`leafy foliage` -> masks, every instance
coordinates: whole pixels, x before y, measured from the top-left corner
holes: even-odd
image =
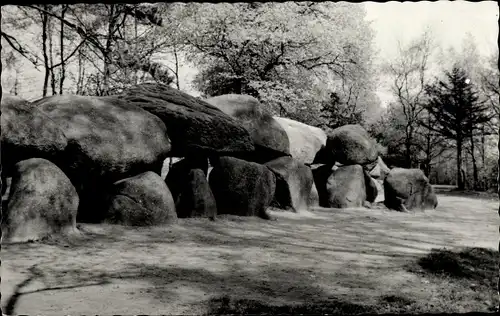
[[[326,119],[327,123],[326,124],[329,128],[334,129],[341,126],[349,124],[358,124],[362,123],[362,112],[354,106],[348,103],[351,100],[343,101],[336,93],[332,93],[329,101],[324,103],[322,110],[322,116]]]
[[[426,92],[430,99],[426,108],[435,120],[435,124],[427,124],[423,123],[426,127],[448,138],[456,141],[460,141],[467,137],[471,136],[479,125],[489,122],[492,118],[491,114],[487,113],[489,109],[485,102],[479,102],[479,98],[478,93],[473,84],[469,83],[469,79],[466,72],[455,66],[451,72],[446,72],[446,80],[440,80],[426,88]]]
[[[461,68],[457,66],[450,71],[445,72],[446,76],[446,80],[440,80],[432,85],[426,86],[426,92],[429,97],[429,101],[426,108],[430,115],[434,120],[433,125],[422,121],[422,125],[431,130],[446,138],[454,141],[456,145],[457,181],[459,189],[464,189],[465,185],[462,167],[462,151],[466,140],[470,139],[471,151],[471,155],[473,160],[474,176],[474,188],[476,188],[478,179],[477,165],[475,160],[474,149],[474,137],[477,133],[478,127],[491,121],[493,117],[488,105],[484,101],[480,101],[477,90],[471,82],[466,72]]]
[[[373,35],[368,25],[363,19],[365,14],[362,7],[346,3],[334,3],[298,2],[274,3],[246,3],[192,4],[184,6],[184,10],[190,10],[190,15],[180,24],[183,31],[183,43],[187,45],[190,59],[201,70],[195,82],[197,88],[207,97],[227,93],[241,93],[253,95],[269,106],[270,110],[276,114],[291,115],[311,100],[320,104],[324,99],[312,95],[315,86],[328,81],[329,89],[340,94],[347,92],[363,95],[363,90],[372,88],[369,73],[371,69],[371,42]],[[345,90],[337,89],[344,86]]]

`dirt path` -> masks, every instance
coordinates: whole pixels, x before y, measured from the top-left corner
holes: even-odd
[[[55,315],[68,314],[200,314],[207,311],[209,299],[224,296],[253,299],[272,304],[283,304],[333,298],[354,302],[374,302],[382,295],[410,295],[415,299],[433,303],[435,289],[420,277],[405,271],[405,264],[429,252],[432,248],[468,246],[475,247],[496,248],[498,244],[498,227],[497,202],[440,195],[440,204],[436,210],[424,213],[408,214],[366,209],[340,210],[319,209],[312,213],[302,214],[274,212],[279,221],[265,221],[255,218],[228,217],[214,222],[193,219],[180,221],[176,226],[149,228],[128,228],[119,226],[85,225],[84,230],[89,237],[69,242],[36,244],[6,245],[2,246],[2,307],[11,313]]]

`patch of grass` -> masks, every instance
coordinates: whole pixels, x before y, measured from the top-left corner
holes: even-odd
[[[475,306],[482,305],[487,305],[489,311],[494,311],[496,307],[497,297],[497,286],[499,271],[499,255],[498,251],[492,249],[478,248],[464,248],[454,251],[447,249],[432,249],[430,253],[414,262],[407,267],[410,272],[415,273],[425,278],[432,284],[438,287],[439,302],[458,302],[465,309]]]
[[[330,298],[326,300],[313,301],[309,303],[301,304],[295,304],[275,305],[255,300],[241,299],[233,299],[228,296],[212,299],[209,303],[209,310],[208,315],[292,315],[358,315],[371,314],[394,313],[409,313],[420,312],[415,310],[416,302],[404,297],[391,295],[381,297],[378,303],[373,305],[353,303],[336,298]]]
[[[349,315],[372,314],[416,314],[434,312],[443,313],[473,311],[480,306],[482,311],[488,310],[491,312],[495,311],[496,293],[499,254],[497,250],[481,248],[466,248],[456,251],[445,249],[434,249],[427,255],[408,265],[408,270],[419,275],[427,281],[430,288],[434,288],[435,294],[432,301],[417,301],[401,295],[382,295],[375,304],[364,304],[346,301],[338,298],[319,299],[303,304],[290,304],[278,305],[263,301],[235,298],[225,296],[210,300],[208,314],[227,315],[285,315],[298,314],[309,315],[342,314]]]
[[[383,302],[390,304],[405,306],[406,305],[410,305],[415,302],[414,301],[404,297],[393,295],[387,295],[381,297],[380,301]]]
[[[232,299],[225,295],[224,297],[211,300],[208,314],[227,315],[280,315],[303,314],[313,314],[317,315],[330,314],[336,314],[355,315],[369,313],[369,308],[365,306],[357,304],[340,301],[335,299],[330,301],[326,301],[303,304],[291,305],[271,305],[257,300],[239,299]]]
[[[411,272],[430,274],[439,277],[448,277],[457,280],[463,280],[474,281],[480,285],[488,287],[495,287],[497,283],[498,272],[499,254],[496,250],[481,248],[466,248],[460,251],[453,251],[445,249],[432,249],[428,255],[419,259],[417,263],[418,267],[410,267]]]

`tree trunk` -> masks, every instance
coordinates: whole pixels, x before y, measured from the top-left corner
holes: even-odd
[[[485,161],[485,133],[484,124],[481,128],[481,152],[482,166],[484,169]]]
[[[48,14],[46,13],[41,13],[42,19],[42,46],[44,62],[45,72],[43,87],[42,93],[43,97],[47,96],[47,93],[49,77],[50,73],[49,60],[47,53],[47,40],[48,36],[47,36]],[[47,10],[47,5],[44,5],[44,9]]]
[[[481,128],[481,166],[483,171],[481,174],[481,183],[482,189],[489,189],[489,185],[487,181],[486,173],[484,172],[485,164],[485,152],[486,148],[485,139],[485,135],[484,124]]]
[[[459,137],[457,137],[457,151],[456,155],[457,159],[456,158],[457,168],[457,186],[459,190],[464,190],[464,180],[462,172],[462,139]]]
[[[104,62],[103,76],[102,93],[104,95],[108,95],[110,87],[109,88],[110,72],[110,66],[112,62],[111,57],[111,50],[115,25],[115,5],[110,3],[110,8],[108,26],[108,32],[106,41],[106,45],[103,58]]]
[[[478,173],[477,164],[475,156],[475,149],[474,138],[472,135],[470,139],[471,143],[471,154],[473,169],[473,188],[474,190],[478,190]]]
[[[407,138],[405,142],[405,164],[406,168],[411,168],[412,159],[411,158],[411,144],[408,138]]]
[[[135,43],[134,47],[135,51],[135,56],[138,56],[138,45],[137,41],[138,35],[138,31],[137,12],[137,8],[135,8],[134,19],[134,39]],[[138,81],[138,71],[135,67],[134,69],[134,84],[137,85]]]
[[[61,64],[60,67],[59,90],[59,94],[63,94],[63,90],[65,77],[65,73],[64,52],[64,23],[61,19],[60,28],[60,60]],[[68,5],[64,4],[62,6],[61,18],[64,19],[65,17],[66,10],[68,9]]]
[[[109,51],[105,54],[104,59],[104,71],[102,87],[101,92],[100,94],[105,95],[107,95],[109,90],[109,84],[110,70],[109,68],[110,64]]]
[[[412,168],[412,155],[411,151],[412,139],[413,133],[411,125],[407,125],[406,130],[405,149],[405,163],[407,168]]]
[[[78,74],[76,86],[76,94],[79,95],[83,93],[82,89],[84,77],[83,67],[82,58],[82,54],[80,51],[78,54]]]
[[[50,71],[51,85],[52,95],[56,95],[57,94],[56,87],[56,79],[54,71],[53,52],[53,34],[51,24],[49,20],[48,31],[49,51],[49,57]]]
[[[425,151],[426,157],[425,164],[425,168],[424,172],[428,178],[431,172],[431,164],[432,156],[431,158],[432,153],[431,142],[431,134],[430,130],[427,130],[426,139],[426,146]]]
[[[175,65],[175,74],[177,89],[180,90],[179,73],[179,65],[178,56],[177,52],[176,45],[174,45],[174,49]]]
[[[424,173],[428,179],[431,173],[431,166],[430,159],[428,158],[426,158],[424,165]]]

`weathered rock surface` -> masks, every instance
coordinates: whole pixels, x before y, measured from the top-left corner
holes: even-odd
[[[376,143],[369,135],[364,128],[359,125],[345,125],[336,129],[328,135],[327,142],[325,148],[320,151],[317,156],[314,163],[322,163],[331,165],[335,162],[338,162],[344,165],[367,165],[371,164],[377,160],[378,154]]]
[[[327,165],[323,165],[313,168],[314,179],[319,194],[320,202],[320,206],[331,208],[340,208],[361,207],[366,200],[366,189],[363,168],[359,165],[353,165],[338,167],[333,170],[331,166]]]
[[[166,135],[166,128],[162,121],[155,116],[135,106],[128,104],[113,97],[102,97],[67,95],[59,95],[44,98],[34,102],[32,104],[49,117],[63,132],[69,142],[68,147],[68,160],[72,161],[72,169],[80,169],[80,172],[93,173],[103,176],[123,178],[122,176],[139,172],[160,169],[163,161],[171,148],[169,139]]]
[[[419,169],[415,169],[393,168],[384,181],[384,186],[385,204],[388,208],[400,211],[422,210],[433,209],[437,207],[438,201],[433,189],[423,171]]]
[[[56,163],[61,159],[61,155],[67,146],[67,140],[64,134],[59,128],[57,124],[27,101],[20,98],[3,93],[1,101],[1,141],[2,153],[1,157],[2,163],[2,178],[10,177],[14,164],[20,161],[32,158],[44,158],[52,161]]]
[[[156,171],[159,175],[163,162],[170,150],[170,141],[166,133],[166,126],[158,117],[142,109],[113,97],[102,97],[67,95],[57,95],[36,100],[33,105],[51,119],[62,130],[68,141],[62,164],[62,169],[69,177],[78,191],[80,198],[79,221],[93,221],[90,214],[94,212],[97,218],[104,210],[105,198],[104,194],[114,182],[147,171]],[[89,215],[90,219],[80,216],[84,214]]]
[[[157,174],[153,172],[146,172],[136,176],[118,181],[114,184],[112,192],[110,192],[108,213],[105,216],[104,220],[110,223],[134,226],[149,226],[175,223],[177,219],[175,204],[171,194],[167,186],[161,177]]]
[[[191,170],[196,169],[200,169],[206,175],[208,171],[208,159],[202,155],[197,157],[187,157],[173,164],[166,177],[165,181],[170,190],[175,201],[176,201],[180,193],[184,188],[189,181],[188,176]]]
[[[167,127],[168,136],[172,142],[172,150],[169,156],[178,157],[186,157],[199,153],[230,154],[244,152],[250,152],[254,150],[253,142],[248,132],[240,123],[217,108],[200,99],[194,97],[166,85],[159,84],[145,83],[130,88],[118,97],[155,115],[161,119]]]
[[[249,162],[239,159],[231,157],[223,157],[211,160],[213,167],[209,176],[209,183],[217,203],[218,214],[227,214],[243,216],[258,216],[265,219],[270,219],[267,209],[273,199],[276,187],[276,180],[274,175],[267,167],[253,162]]]
[[[66,175],[54,164],[47,160],[38,158],[19,161],[14,167],[9,199],[7,209],[3,210],[2,230],[4,242],[21,242],[41,239],[59,234],[64,235],[78,232],[76,226],[76,220],[79,198],[75,189]]]
[[[198,169],[191,169],[186,177],[186,181],[176,201],[176,209],[179,218],[204,217],[215,219],[217,212],[217,208],[215,199],[206,177],[205,171]]]
[[[328,207],[329,204],[328,199],[328,194],[326,189],[326,185],[329,178],[333,172],[331,165],[313,164],[315,165],[311,165],[311,170],[313,174],[314,182],[316,188],[318,193],[319,206],[324,207]]]
[[[290,144],[287,134],[280,124],[268,113],[262,107],[257,99],[249,95],[228,94],[210,98],[205,101],[218,108],[223,112],[239,121],[249,132],[254,143],[256,152],[251,156],[252,160],[264,162],[282,156],[290,155]]]
[[[283,209],[291,209],[292,211],[299,212],[308,209],[308,202],[314,181],[311,169],[307,166],[291,157],[281,157],[264,164],[276,175],[276,189],[274,198],[278,205]]]
[[[341,167],[334,171],[327,181],[326,188],[328,195],[328,207],[340,208],[361,207],[366,199],[366,187],[363,172],[363,168],[359,165],[350,165]]]
[[[291,156],[300,162],[306,164],[312,164],[316,156],[320,149],[326,146],[327,136],[325,132],[322,129],[312,126],[293,120],[287,118],[277,117],[273,117],[281,126],[285,131],[288,136],[290,144],[290,152]]]

